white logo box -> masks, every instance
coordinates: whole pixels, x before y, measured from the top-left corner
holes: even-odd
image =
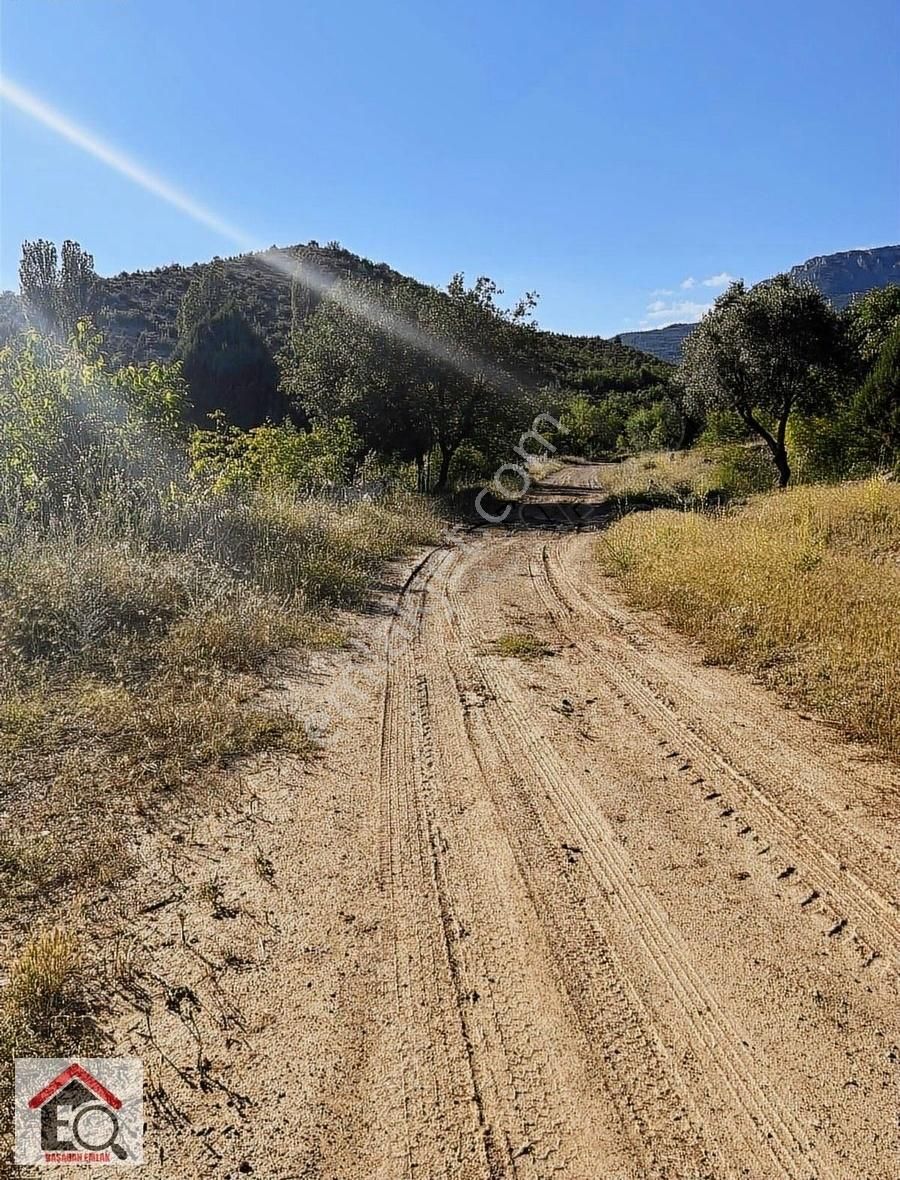
[[[143,1163],[143,1067],[140,1059],[130,1057],[80,1058],[20,1058],[15,1060],[15,1164],[45,1166],[132,1166]]]

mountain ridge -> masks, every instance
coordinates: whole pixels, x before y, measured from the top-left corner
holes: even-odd
[[[145,271],[124,271],[112,276],[98,276],[98,323],[111,359],[117,364],[171,360],[177,343],[176,319],[181,302],[194,278],[210,267],[220,266],[242,315],[257,328],[275,357],[288,342],[292,319],[291,278],[287,270],[266,261],[266,254],[288,255],[317,277],[305,290],[305,314],[313,312],[329,286],[347,278],[362,278],[391,283],[423,283],[388,266],[355,254],[336,241],[324,245],[312,242],[183,265],[175,263]],[[575,335],[538,328],[535,337],[540,370],[551,384],[566,385],[579,373],[613,365],[636,371],[648,367],[663,378],[659,360],[619,341],[600,336]],[[20,297],[10,291],[0,293],[0,344],[25,323]]]
[[[814,256],[790,269],[789,274],[795,281],[810,281],[839,309],[846,307],[853,298],[875,288],[894,283],[900,284],[900,245],[877,246]],[[622,342],[673,364],[677,364],[680,358],[682,344],[695,327],[696,323],[674,323],[660,328],[618,334]]]

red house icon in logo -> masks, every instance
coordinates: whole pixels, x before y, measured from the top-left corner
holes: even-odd
[[[91,1152],[111,1151],[120,1159],[126,1159],[127,1152],[117,1140],[120,1128],[117,1113],[122,1107],[122,1101],[78,1063],[71,1063],[28,1101],[29,1110],[40,1110],[41,1126],[41,1146],[44,1152],[76,1151]]]

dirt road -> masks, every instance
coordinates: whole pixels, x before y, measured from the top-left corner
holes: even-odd
[[[161,844],[147,851],[147,872],[177,900],[151,910],[144,922],[120,1047],[137,1046],[152,1083],[147,1176],[254,1176],[270,1178],[563,1178],[567,1180],[688,1180],[723,1177],[894,1180],[900,1175],[898,1121],[900,912],[900,781],[896,773],[736,674],[704,666],[697,651],[649,617],[631,612],[599,575],[593,556],[601,532],[551,527],[556,504],[590,505],[602,499],[602,470],[572,464],[531,500],[546,526],[461,532],[419,561],[401,588],[384,587],[378,610],[358,623],[353,651],[316,658],[313,678],[286,674],[281,699],[303,714],[320,713],[324,752],[316,762],[258,771],[249,790],[182,835],[175,857]],[[508,633],[529,633],[543,649],[530,660],[496,654],[493,641]]]

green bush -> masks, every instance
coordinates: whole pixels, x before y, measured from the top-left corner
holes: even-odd
[[[306,432],[289,423],[264,425],[245,431],[229,425],[220,416],[214,429],[193,431],[189,444],[192,474],[208,484],[216,492],[262,488],[290,487],[302,491],[312,491],[347,482],[360,448],[360,441],[350,420],[340,419],[321,423]]]
[[[565,451],[589,457],[596,457],[611,453],[616,449],[617,439],[624,429],[627,413],[613,398],[598,402],[583,394],[573,394],[565,405],[561,419],[561,425],[565,431],[562,437]]]
[[[787,446],[795,481],[805,483],[832,482],[847,478],[861,467],[856,423],[853,414],[848,409],[842,409],[833,418],[798,414],[789,422],[787,430]]]
[[[860,428],[862,445],[867,455],[877,463],[894,465],[900,458],[900,327],[896,327],[887,338],[880,351],[872,370],[859,391],[854,404],[854,413]]]
[[[683,424],[681,416],[673,404],[668,401],[661,401],[632,412],[627,419],[620,441],[619,449],[632,452],[670,449],[678,446],[683,432]]]
[[[775,470],[769,455],[757,446],[734,443],[719,447],[716,454],[717,462],[712,480],[713,484],[732,494],[745,495],[770,490],[774,484]]]
[[[17,512],[92,516],[112,488],[120,502],[165,494],[170,481],[184,473],[185,460],[173,441],[182,428],[182,416],[186,402],[186,387],[177,366],[133,366],[111,373],[88,324],[81,322],[70,344],[63,346],[27,333],[0,351],[0,497]]]
[[[751,436],[750,430],[735,412],[721,410],[714,410],[707,413],[704,428],[698,439],[698,445],[706,449],[715,448],[726,444],[747,441]]]

